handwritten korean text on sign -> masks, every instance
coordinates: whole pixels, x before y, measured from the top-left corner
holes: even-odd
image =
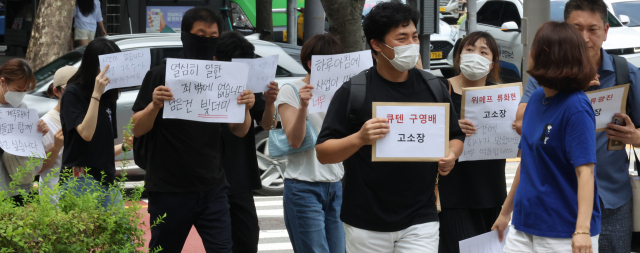
[[[448,146],[449,104],[441,103],[395,103],[373,102],[373,118],[386,118],[387,122],[390,126],[390,131],[387,136],[377,141],[372,148],[372,155],[373,161],[436,161],[440,158],[447,156],[449,150]]]
[[[171,89],[175,100],[165,101],[163,118],[171,118],[207,122],[242,123],[245,117],[245,104],[237,105],[237,99],[245,89],[248,75],[248,65],[240,63],[196,60],[174,59],[167,59],[165,85]]]
[[[37,131],[37,127],[39,119],[37,111],[34,109],[18,108],[0,108],[0,146],[4,151],[17,156],[36,156],[42,158],[46,157],[42,141],[43,137],[41,133]]]
[[[264,58],[246,59],[236,58],[232,59],[232,62],[235,62],[247,64],[249,67],[249,74],[247,84],[247,89],[251,90],[255,93],[266,92],[268,89],[267,85],[271,82],[275,80],[276,72],[278,64],[279,55],[272,55]]]
[[[313,55],[312,60],[310,84],[316,88],[312,90],[313,97],[310,102],[309,113],[326,112],[330,102],[337,89],[345,82],[360,72],[373,66],[371,51],[367,50],[352,53],[333,55]]]
[[[146,74],[149,70],[151,61],[150,56],[150,48],[144,48],[146,49],[135,50],[117,53],[102,55],[99,56],[100,66],[100,70],[102,70],[108,65],[110,66],[105,75],[110,78],[110,83],[106,86],[105,91],[111,89],[135,86],[141,85]]]
[[[626,113],[626,106],[629,84],[625,84],[603,89],[587,92],[586,94],[592,105],[596,117],[596,132],[603,131],[612,120],[615,113]]]
[[[515,158],[517,155],[520,137],[516,131],[512,128],[512,124],[515,120],[517,108],[521,98],[521,83],[515,83],[513,84],[495,85],[476,88],[463,88],[461,118],[471,121],[477,129],[476,134],[465,138],[463,153],[458,161],[482,160]]]

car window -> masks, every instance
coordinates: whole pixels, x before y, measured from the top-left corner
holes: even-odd
[[[510,2],[505,2],[504,5],[501,17],[500,26],[505,23],[508,22],[515,22],[520,28],[521,22],[521,18],[518,10],[517,7],[514,3]]]
[[[500,1],[496,1],[494,2],[486,2],[480,9],[477,13],[477,22],[481,24],[489,25],[499,27],[503,24],[500,23],[501,19],[501,15],[504,4],[504,2]]]
[[[550,4],[550,19],[554,21],[563,22],[564,20],[564,15],[565,5],[567,1],[551,1]],[[607,21],[610,27],[621,27],[622,25],[609,11]]]
[[[636,1],[634,2],[624,2],[614,3],[612,4],[614,12],[618,15],[618,19],[621,15],[626,15],[630,18],[630,22],[627,26],[634,27],[640,26],[640,15],[638,15],[640,12],[640,1]]]
[[[78,62],[82,59],[82,53],[78,51],[73,51],[66,54],[41,68],[37,70],[34,74],[36,81],[36,90],[29,92],[32,93],[41,88],[52,80],[55,73],[59,68],[69,65],[73,65]]]

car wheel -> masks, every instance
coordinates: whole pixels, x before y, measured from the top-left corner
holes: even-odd
[[[268,143],[269,135],[268,131],[262,131],[255,135],[256,145],[256,151],[258,166],[260,170],[260,177],[262,185],[262,189],[254,191],[259,194],[269,196],[280,196],[283,194],[284,186],[284,174],[288,160],[285,158],[269,156]]]
[[[442,74],[444,78],[448,79],[455,76],[455,71],[453,69],[449,68],[442,68],[444,69],[440,69],[440,71]]]

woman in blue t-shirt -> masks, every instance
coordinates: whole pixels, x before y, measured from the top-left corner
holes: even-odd
[[[594,175],[596,159],[595,136],[595,116],[589,100],[584,91],[597,74],[591,62],[586,42],[574,27],[568,23],[547,22],[538,29],[531,48],[528,73],[540,83],[542,87],[533,93],[527,106],[523,120],[522,137],[520,144],[521,156],[521,163],[499,217],[491,229],[499,231],[501,238],[513,214],[513,226],[508,233],[503,252],[597,252],[598,235],[600,231],[600,206],[593,200],[598,198]]]

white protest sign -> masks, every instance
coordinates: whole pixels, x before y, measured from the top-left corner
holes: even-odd
[[[596,118],[596,132],[602,131],[606,128],[608,123],[611,123],[615,113],[626,113],[626,106],[629,84],[625,84],[603,89],[587,92],[586,94],[592,105]]]
[[[42,141],[43,137],[41,133],[37,131],[39,118],[38,115],[37,110],[33,109],[19,108],[0,108],[0,146],[4,151],[17,156],[22,156],[46,158],[46,156]]]
[[[508,84],[471,88],[463,88],[461,111],[461,118],[471,121],[477,129],[476,134],[465,138],[464,149],[458,161],[484,160],[514,158],[517,157],[520,135],[512,127],[512,123],[515,121],[517,109],[521,99],[521,83]]]
[[[310,83],[315,89],[312,90],[313,97],[309,106],[309,113],[326,112],[330,102],[337,89],[341,87],[343,83],[347,81],[353,76],[373,66],[372,54],[370,50],[366,50],[352,53],[333,55],[312,55],[312,61]]]
[[[206,122],[243,123],[245,118],[245,104],[237,104],[237,99],[245,89],[248,75],[248,65],[240,63],[213,61],[178,59],[167,59],[165,85],[170,88],[174,96],[174,100],[165,102],[164,107],[163,118],[170,118]]]
[[[105,75],[109,78],[110,82],[106,87],[105,90],[135,86],[140,86],[146,74],[150,69],[151,60],[149,47],[144,49],[136,50],[103,55],[99,55],[100,68],[101,72],[108,64],[110,66]]]
[[[390,126],[390,131],[385,138],[377,140],[372,147],[372,161],[422,161],[433,162],[449,155],[449,111],[450,107],[448,103],[403,103],[373,102],[373,118],[387,118]]]
[[[275,80],[276,72],[278,64],[279,55],[274,55],[266,57],[251,59],[240,58],[236,58],[232,59],[232,62],[235,62],[247,64],[249,67],[249,74],[246,88],[256,93],[266,92],[268,89],[267,85],[271,82]]]

